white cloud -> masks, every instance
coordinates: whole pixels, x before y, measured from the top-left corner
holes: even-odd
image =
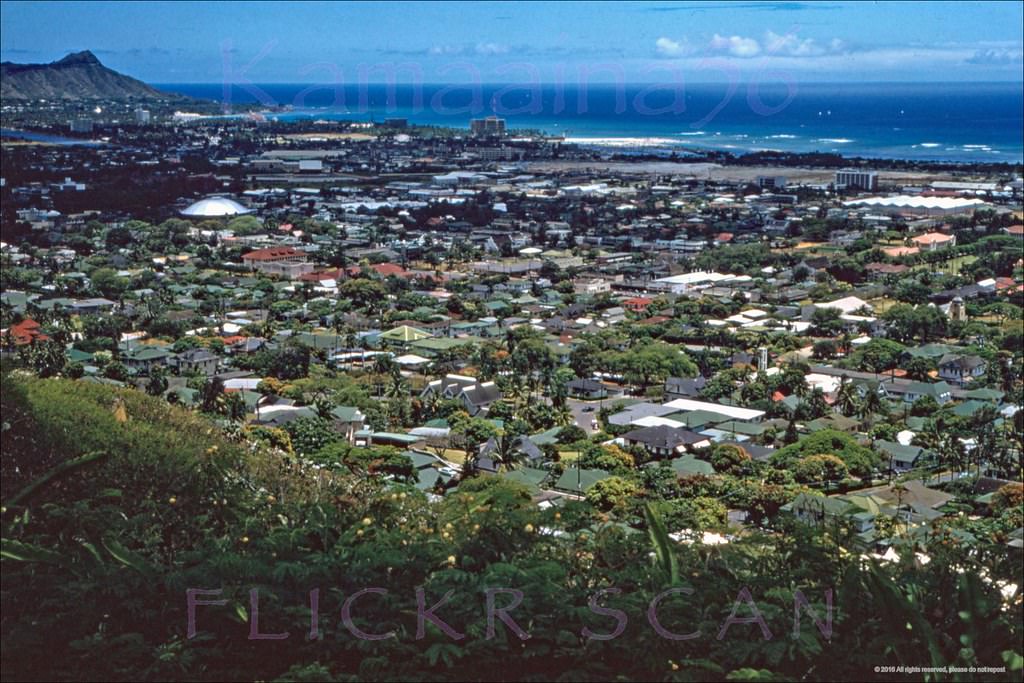
[[[504,54],[510,51],[509,50],[508,46],[496,43],[478,43],[475,48],[475,52],[480,55],[491,55]]]
[[[972,64],[995,65],[1012,64],[1019,65],[1024,63],[1024,53],[1019,49],[995,48],[991,49],[978,49],[966,62]]]
[[[841,39],[833,39],[825,45],[820,44],[812,38],[801,38],[792,33],[783,35],[768,30],[760,41],[755,38],[736,35],[730,36],[714,35],[708,47],[712,50],[739,58],[750,58],[760,56],[807,58],[840,53],[847,48]]]
[[[767,31],[760,39],[738,36],[716,36],[702,49],[696,47],[689,53],[681,52],[686,46],[685,40],[678,42],[668,38],[656,42],[657,58],[672,59],[677,66],[699,72],[709,67],[708,54],[716,55],[715,68],[732,69],[742,74],[761,73],[765,70],[791,74],[812,74],[818,78],[830,78],[837,75],[883,77],[896,80],[916,72],[971,74],[987,68],[987,74],[1020,74],[1024,65],[1024,51],[1019,43],[951,43],[940,45],[849,44],[837,38],[819,40],[782,35]]]
[[[474,46],[464,45],[439,45],[431,47],[427,50],[427,54],[436,56],[455,55],[470,53],[478,55],[486,56],[506,54],[510,52],[509,46],[503,44],[491,42],[478,43]]]
[[[655,44],[656,51],[660,56],[667,57],[679,57],[691,54],[693,51],[691,47],[688,43],[676,41],[666,37],[659,37]]]
[[[732,56],[744,58],[754,57],[760,53],[761,49],[759,42],[755,39],[738,36],[723,37],[716,33],[711,40],[710,47],[715,50],[726,51]]]
[[[428,49],[428,54],[433,55],[444,55],[459,54],[462,52],[462,48],[458,46],[444,45],[440,46],[434,46]]]
[[[825,49],[816,44],[812,38],[800,39],[795,34],[779,35],[770,30],[765,33],[764,44],[765,50],[768,54],[793,56],[797,57],[816,56],[824,53]]]

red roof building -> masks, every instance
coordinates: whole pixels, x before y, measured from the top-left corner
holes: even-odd
[[[640,313],[645,311],[653,302],[653,298],[643,297],[633,297],[622,302],[623,307],[634,312]]]
[[[298,281],[313,282],[320,282],[330,280],[337,282],[343,280],[352,275],[358,274],[359,270],[358,267],[352,268],[346,269],[336,268],[313,272],[304,274],[298,277]]]
[[[41,331],[41,327],[39,323],[30,318],[26,318],[20,322],[11,326],[4,334],[9,333],[15,344],[20,346],[49,340],[49,337]]]
[[[371,264],[369,268],[383,277],[394,276],[402,278],[410,277],[410,273],[400,266],[392,263]]]
[[[954,235],[948,235],[938,232],[931,232],[917,236],[911,238],[911,240],[917,247],[931,251],[944,247],[956,245],[956,239]]]
[[[248,265],[259,263],[263,263],[287,261],[300,261],[304,260],[306,256],[305,252],[300,251],[290,247],[274,247],[256,250],[242,255],[242,261]]]
[[[997,291],[1002,291],[1012,289],[1016,286],[1016,282],[1012,278],[1008,277],[997,277],[995,283],[995,287]]]

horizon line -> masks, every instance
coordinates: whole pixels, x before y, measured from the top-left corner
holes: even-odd
[[[247,85],[340,86],[344,87],[374,85],[390,86],[411,85],[448,87],[459,86],[484,86],[521,87],[554,86],[567,87],[581,85],[575,81],[540,81],[535,83],[523,82],[436,82],[398,81],[394,82],[380,81],[348,81],[341,83],[325,81],[258,81],[252,80],[245,84],[231,83],[227,85],[241,88]],[[1024,77],[1018,80],[1011,79],[1001,80],[908,80],[810,81],[793,80],[795,85],[851,85],[874,84],[913,85],[991,85],[1024,84]],[[685,86],[689,84],[727,86],[752,80],[741,78],[733,83],[726,81],[681,81],[677,84],[664,81],[586,81],[583,85],[620,85],[628,87],[647,87],[658,86],[665,88],[675,85]],[[166,81],[146,80],[149,85],[217,85],[222,87],[226,84],[222,81]],[[771,81],[759,84],[763,87],[786,87],[787,83]]]

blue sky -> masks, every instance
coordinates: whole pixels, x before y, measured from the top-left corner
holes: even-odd
[[[21,2],[6,0],[0,6],[0,59],[18,62],[50,62],[73,50],[90,49],[108,66],[153,83],[217,82],[242,78],[254,83],[387,81],[389,68],[397,81],[482,82],[577,81],[582,70],[590,81],[664,82],[681,78],[688,82],[718,82],[736,79],[773,78],[800,81],[956,81],[1023,80],[1022,34],[1024,30],[1024,2],[736,2],[516,3],[194,3]]]

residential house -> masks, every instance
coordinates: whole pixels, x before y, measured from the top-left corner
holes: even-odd
[[[822,527],[837,526],[851,526],[863,546],[870,547],[875,543],[875,521],[876,515],[863,508],[844,496],[827,497],[806,493],[800,493],[789,503],[779,508],[782,512],[790,514],[805,524]]]
[[[603,383],[593,379],[576,379],[569,382],[567,386],[570,396],[577,398],[593,400],[604,399],[613,395],[617,395],[621,394],[621,390],[609,386]]]
[[[880,384],[891,398],[901,398],[904,402],[911,404],[923,397],[928,396],[934,398],[941,406],[952,399],[952,387],[944,381],[935,383],[911,381],[907,382],[893,381],[887,381]]]
[[[629,426],[641,419],[651,417],[661,417],[678,411],[674,407],[646,402],[642,402],[626,406],[622,410],[611,415],[608,419],[609,424],[617,426]]]
[[[161,347],[147,346],[138,346],[133,349],[123,354],[120,359],[126,367],[140,373],[147,374],[157,367],[162,367],[166,365],[171,355],[167,350]]]
[[[683,398],[698,398],[707,381],[705,377],[699,375],[695,378],[690,378],[670,377],[666,379],[664,386],[664,396],[667,401]]]
[[[872,446],[883,455],[883,464],[887,461],[890,469],[896,472],[904,472],[919,466],[923,464],[930,454],[927,450],[919,446],[907,445],[884,440],[876,440]]]
[[[577,279],[573,284],[575,294],[594,295],[611,291],[611,283],[607,280],[598,278],[592,279]]]
[[[526,461],[531,464],[537,465],[544,460],[544,454],[541,450],[528,436],[520,435],[514,439],[510,447],[513,455]],[[496,438],[492,437],[483,445],[480,451],[480,455],[494,461],[499,458],[499,444]]]
[[[873,262],[866,265],[865,269],[870,279],[880,279],[892,275],[900,275],[909,270],[909,266],[898,264],[891,264],[879,262]]]
[[[650,455],[660,458],[675,456],[684,451],[711,446],[711,441],[707,436],[679,427],[673,427],[663,424],[637,429],[627,433],[621,438],[629,445],[639,445],[645,448]]]
[[[476,378],[453,374],[449,374],[444,378],[430,382],[421,393],[421,398],[429,398],[434,395],[441,399],[456,399],[463,403],[467,412],[473,417],[484,412],[495,402],[502,398],[502,394],[494,382],[481,382]]]
[[[333,430],[342,435],[351,444],[355,444],[355,434],[364,429],[365,423],[365,416],[357,407],[347,406],[337,406],[331,410],[331,421]]]
[[[634,297],[627,299],[622,302],[622,307],[636,313],[644,313],[653,302],[654,300],[649,297],[644,297]]]
[[[663,461],[647,463],[644,468],[661,467],[665,467],[669,468],[680,478],[687,478],[697,476],[709,476],[715,473],[712,465],[706,461],[700,460],[690,453],[683,456]]]
[[[43,342],[49,340],[48,336],[42,332],[40,324],[31,318],[26,318],[21,321],[12,325],[8,329],[1,331],[0,336],[10,338],[14,345],[19,346],[25,345],[37,342]]]
[[[167,362],[168,366],[177,369],[179,375],[188,375],[200,373],[208,377],[216,374],[220,361],[220,357],[204,348],[194,348],[169,357]]]
[[[72,301],[67,307],[72,313],[79,315],[94,315],[112,311],[117,304],[113,301],[105,298],[97,297],[93,298],[81,299]]]
[[[405,348],[414,342],[430,338],[432,336],[429,332],[407,325],[401,325],[380,334],[379,339],[387,345]]]
[[[985,374],[987,367],[986,361],[978,356],[972,355],[946,354],[938,361],[938,374],[941,379],[958,386],[963,386]]]

